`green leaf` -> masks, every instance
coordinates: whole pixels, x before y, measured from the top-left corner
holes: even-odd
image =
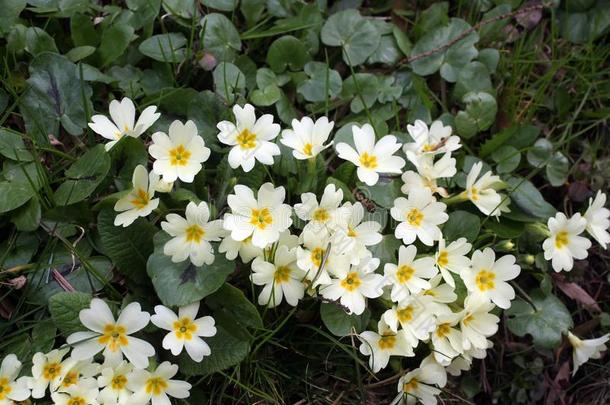
[[[78,292],[61,292],[56,294],[49,299],[49,310],[56,327],[66,336],[72,333],[85,330],[79,319],[79,312],[83,309],[88,308],[91,300],[91,295]]]
[[[510,308],[506,311],[508,318],[507,325],[511,332],[519,336],[531,335],[535,346],[542,348],[550,349],[560,346],[562,339],[562,334],[565,334],[573,325],[571,315],[562,302],[555,295],[544,295],[540,290],[536,290],[529,294],[535,309],[527,302],[521,299],[515,300]]]
[[[379,258],[382,264],[389,263],[395,263],[397,259],[397,253],[399,248],[402,244],[402,242],[394,237],[394,234],[390,234],[388,235],[383,235],[382,240],[379,244],[370,247],[369,251],[370,250],[374,257]]]
[[[368,307],[362,315],[348,314],[338,305],[334,303],[322,303],[320,307],[320,313],[323,323],[332,334],[342,337],[348,336],[354,328],[356,333],[362,332],[367,327],[371,314]]]
[[[304,65],[309,59],[309,54],[308,54],[304,44],[298,39],[293,36],[287,35],[279,38],[274,41],[269,48],[267,55],[267,63],[275,73],[281,73],[288,68],[293,71],[297,71],[302,69]]]
[[[245,93],[246,81],[244,74],[240,71],[238,67],[231,63],[221,62],[215,69],[213,73],[214,84],[216,93],[223,98],[230,104],[234,104],[236,100],[237,95]]]
[[[356,74],[349,76],[344,82],[341,96],[343,99],[352,100],[350,106],[352,113],[358,113],[366,109],[364,107],[371,108],[377,100],[379,92],[379,78],[373,74],[367,73],[356,73]]]
[[[545,168],[547,177],[552,186],[557,187],[564,185],[567,180],[570,168],[570,164],[568,159],[563,153],[559,152],[555,152]]]
[[[12,213],[11,220],[16,226],[19,231],[33,231],[37,229],[40,223],[41,217],[41,207],[38,198],[31,198],[26,204],[18,208]]]
[[[535,143],[532,148],[529,149],[526,155],[528,161],[532,166],[540,168],[549,163],[553,149],[553,144],[548,140],[544,138],[539,138]]]
[[[456,99],[462,99],[468,92],[486,92],[491,94],[493,91],[493,87],[490,76],[490,72],[486,66],[480,62],[474,61],[463,67],[459,72],[456,79],[456,84],[453,91],[453,94]]]
[[[355,66],[364,63],[369,56],[378,48],[381,38],[380,34],[374,25],[368,20],[362,17],[358,11],[353,9],[349,9],[335,13],[329,17],[322,28],[321,37],[323,43],[329,46],[342,47],[343,60],[349,65]]]
[[[542,195],[534,185],[529,181],[523,178],[517,177],[509,177],[507,182],[511,189],[509,195],[513,203],[514,203],[526,213],[534,217],[536,217],[546,221],[550,217],[555,215],[556,210],[552,205],[545,201]]]
[[[202,4],[203,4],[208,7],[223,11],[232,11],[236,8],[239,1],[237,0],[201,0]]]
[[[101,39],[101,43],[98,50],[102,60],[102,66],[106,66],[115,61],[119,57],[124,54],[134,36],[134,29],[130,26],[126,24],[114,24],[104,30]],[[148,56],[151,56],[149,55],[141,51]],[[175,49],[179,48],[177,45]]]
[[[392,65],[398,62],[401,57],[401,52],[399,48],[393,35],[383,35],[380,40],[379,45],[375,51],[371,54],[367,60],[368,64],[381,63],[387,65]]]
[[[66,131],[72,135],[81,135],[88,122],[87,111],[93,111],[91,100],[92,89],[86,82],[81,81],[78,67],[64,56],[50,53],[41,53],[29,64],[30,77],[27,81],[28,87],[20,103],[20,110],[23,115],[28,134],[32,136],[36,142],[42,145],[49,145],[48,135],[52,134],[59,138],[59,127],[60,123]]]
[[[163,245],[172,238],[162,230],[154,236],[154,253],[149,257],[147,265],[147,272],[152,281],[158,296],[165,306],[182,306],[201,299],[217,291],[222,285],[228,276],[234,269],[234,263],[226,259],[224,255],[217,254],[213,264],[197,267],[191,264],[189,260],[178,263],[172,262],[171,258],[163,253]]]
[[[337,71],[330,69],[326,63],[312,61],[307,63],[304,68],[305,73],[310,77],[299,84],[297,90],[307,101],[314,102],[321,102],[327,100],[331,100],[335,98],[340,94],[342,87],[342,82],[341,77]]]
[[[509,219],[502,216],[499,221],[491,220],[486,221],[484,227],[491,230],[494,234],[496,236],[500,238],[505,238],[512,239],[520,237],[524,231],[524,223],[515,221]]]
[[[103,209],[98,216],[98,229],[100,236],[100,241],[103,247],[104,252],[113,262],[121,273],[131,280],[141,284],[146,278],[146,265],[148,257],[153,251],[153,235],[157,230],[153,225],[143,218],[138,219],[128,227],[124,228],[115,226],[114,221],[116,214],[113,209]]]
[[[27,164],[5,164],[5,168],[0,177],[4,177],[4,181],[0,181],[0,213],[10,211],[23,205],[36,195],[42,184],[38,174],[38,169],[35,163],[29,163]]]
[[[26,32],[26,49],[31,55],[35,56],[43,52],[48,52],[59,53],[55,43],[54,39],[47,33],[43,29],[36,27],[29,27]]]
[[[110,159],[104,148],[104,145],[100,144],[89,150],[76,161],[65,173],[67,180],[62,183],[57,190],[54,195],[55,202],[60,205],[69,205],[81,201],[89,196],[104,179],[110,168]]]
[[[10,28],[17,23],[20,14],[26,6],[27,4],[25,0],[3,0],[1,3],[2,12],[0,15],[0,37],[9,32]]]
[[[213,311],[216,316],[221,316],[231,320],[244,326],[259,329],[263,328],[263,323],[259,313],[255,305],[250,302],[245,296],[241,290],[225,282],[218,290],[206,298],[206,305]]]
[[[511,146],[506,145],[499,148],[492,153],[492,159],[497,163],[496,170],[499,173],[509,173],[513,171],[518,167],[521,160],[521,155],[519,151],[515,148]]]
[[[270,106],[276,103],[281,97],[281,92],[280,88],[275,85],[270,85],[262,89],[257,89],[252,92],[250,99],[254,105],[259,106]]]
[[[356,184],[359,190],[364,194],[365,198],[372,200],[380,206],[386,208],[391,208],[394,204],[395,199],[403,195],[400,190],[401,186],[400,181],[395,180],[389,181],[381,179],[375,185],[369,186],[363,183],[359,182]]]
[[[69,60],[73,62],[77,62],[91,55],[95,52],[96,48],[95,47],[86,45],[87,46],[82,46],[76,47],[67,52],[66,56]]]
[[[163,9],[172,15],[188,20],[192,19],[194,12],[198,15],[197,6],[197,0],[163,0],[162,3]]]
[[[476,57],[478,53],[474,45],[480,39],[475,30],[450,46],[447,50],[441,51],[411,62],[411,66],[416,74],[423,76],[431,75],[441,69],[441,74],[444,79],[451,82],[455,81],[458,71]],[[428,31],[414,46],[411,53],[411,57],[427,53],[444,46],[459,37],[472,27],[465,21],[458,18],[452,18],[448,25]]]
[[[225,120],[231,120],[231,114],[229,110],[218,96],[209,90],[206,90],[199,93],[196,97],[192,99],[187,108],[187,117],[196,123],[199,133],[204,139],[207,146],[219,144],[217,136],[218,131],[216,126],[218,122]]]
[[[184,60],[186,53],[186,49],[183,47],[187,44],[187,40],[182,33],[170,33],[166,34],[155,35],[147,39],[140,44],[138,48],[141,53],[155,60],[162,62],[180,63]]]
[[[16,133],[0,127],[0,154],[9,159],[25,162],[26,161],[31,161],[34,159],[32,155],[25,145],[21,136]]]
[[[448,221],[443,225],[443,236],[447,243],[457,240],[461,237],[465,237],[471,243],[475,242],[480,230],[481,222],[478,216],[465,211],[458,210],[450,213]]]
[[[226,16],[216,13],[212,13],[207,15],[201,20],[200,25],[203,27],[201,35],[203,39],[204,50],[211,53],[220,61],[230,61],[234,59],[235,53],[241,51],[241,40],[238,32],[234,25]]]
[[[487,93],[483,92],[477,93],[469,93],[464,96],[463,100],[466,105],[466,109],[458,113],[455,118],[456,129],[459,135],[465,138],[469,138],[475,135],[479,132],[488,129],[494,122],[497,111],[497,104],[495,98]]]
[[[491,73],[495,72],[499,61],[500,55],[498,50],[493,48],[487,48],[480,51],[477,58],[479,62],[486,66],[489,72]]]
[[[396,24],[393,28],[393,35],[399,49],[402,51],[403,55],[408,56],[411,52],[413,46],[411,42],[407,36]]]

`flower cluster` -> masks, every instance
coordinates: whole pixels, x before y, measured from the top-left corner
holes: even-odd
[[[296,305],[306,297],[335,304],[350,314],[362,315],[372,299],[381,310],[376,329],[358,333],[361,354],[369,357],[370,368],[376,373],[388,365],[390,357],[413,357],[423,346],[428,353],[419,366],[401,377],[395,402],[436,404],[436,396],[447,382],[447,374],[456,375],[470,368],[473,359],[484,358],[500,321],[497,308],[508,309],[516,295],[511,282],[522,272],[514,254],[499,254],[491,246],[443,233],[450,204],[470,204],[483,215],[497,219],[511,209],[506,184],[480,161],[470,165],[462,189],[453,180],[457,173],[455,152],[462,147],[460,138],[439,120],[429,126],[420,120],[406,127],[411,140],[402,144],[394,134],[378,138],[372,125],[352,126],[352,140],[334,144],[337,158],[353,163],[359,180],[371,187],[384,178],[401,176],[403,196],[394,199],[390,212],[392,235],[382,236],[384,225],[359,202],[352,203],[339,183],[327,182],[321,195],[305,191],[293,206],[284,186],[266,182],[256,189],[237,183],[227,198],[228,211],[215,219],[211,202],[188,202],[184,215],[168,213],[160,226],[170,237],[162,251],[174,262],[190,261],[195,267],[213,264],[217,252],[230,260],[240,259],[251,267],[250,281],[258,287],[258,303],[263,306]],[[154,372],[144,371],[155,351],[149,343],[132,336],[150,322],[168,331],[162,346],[176,355],[184,349],[197,362],[210,354],[210,348],[200,337],[215,335],[214,319],[207,317],[196,319],[199,303],[180,308],[178,315],[159,305],[151,317],[136,304],[127,305],[116,322],[105,302],[94,298],[89,309],[81,311],[80,320],[90,331],[68,336],[68,344],[73,346],[71,357],[62,361],[67,349],[36,355],[29,385],[36,399],[50,387],[54,400],[66,402],[76,394],[87,403],[116,403],[165,402],[167,395],[179,398],[187,396],[190,385],[171,379],[178,368],[163,362]],[[235,122],[223,121],[217,124],[219,142],[230,147],[227,158],[230,167],[248,173],[258,164],[272,165],[281,152],[276,140],[292,150],[293,158],[315,164],[317,156],[333,145],[330,138],[334,125],[328,118],[292,120],[292,128],[283,130],[268,113],[257,118],[253,105],[233,106]],[[211,154],[193,121],[173,121],[167,133],[155,132],[148,152],[154,160],[150,174],[142,164],[134,170],[132,186],[115,204],[115,225],[128,226],[138,218],[147,216],[160,205],[155,193],[171,192],[176,181],[191,183]],[[605,248],[610,242],[610,211],[604,207],[606,196],[599,192],[585,213],[568,218],[562,213],[548,220],[548,237],[543,244],[544,256],[556,271],[572,269],[574,259],[584,259],[592,243],[581,235],[585,230]],[[148,107],[134,126],[135,110],[130,99],[111,103],[110,111],[114,124],[104,116],[94,116],[91,129],[112,140],[107,146],[109,150],[123,135],[138,137],[157,120],[156,107]],[[582,341],[571,333],[567,336],[574,348],[574,371],[589,358],[598,358],[609,337]],[[376,245],[391,237],[401,242],[392,260],[382,262],[376,253]],[[9,380],[20,399],[27,392],[21,380]],[[101,366],[92,361],[101,350],[106,361]],[[62,387],[71,369],[75,383]]]
[[[148,358],[155,355],[155,349],[150,343],[133,335],[142,330],[151,322],[157,327],[168,331],[163,340],[162,346],[176,356],[184,349],[193,360],[199,362],[211,354],[210,347],[201,337],[210,337],[216,334],[215,320],[209,316],[197,318],[200,305],[198,302],[179,308],[178,314],[161,305],[156,306],[154,316],[142,311],[139,302],[129,303],[121,312],[116,320],[108,304],[101,299],[93,298],[89,307],[80,311],[79,318],[88,331],[76,332],[67,337],[67,346],[46,353],[38,352],[32,358],[31,376],[17,378],[23,366],[14,354],[7,356],[0,367],[0,403],[12,403],[7,400],[23,401],[29,398],[40,399],[49,393],[54,403],[62,405],[143,405],[149,403],[156,405],[167,405],[171,403],[169,397],[188,398],[191,386],[188,382],[172,379],[178,373],[178,366],[164,361],[151,371]],[[102,351],[103,363],[96,362],[96,355]]]

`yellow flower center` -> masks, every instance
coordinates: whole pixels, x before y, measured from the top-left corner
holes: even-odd
[[[480,270],[476,276],[475,280],[476,284],[480,291],[485,291],[489,290],[494,289],[495,285],[494,281],[496,276],[495,273],[485,270]]]
[[[399,282],[399,283],[403,284],[410,280],[413,276],[415,271],[412,267],[405,265],[401,265],[398,269],[396,273],[396,277]]]
[[[374,169],[378,167],[377,158],[375,155],[370,155],[366,152],[365,152],[360,155],[360,162],[363,167],[370,169]]]
[[[436,331],[436,335],[440,338],[442,338],[449,334],[449,333],[451,329],[451,325],[447,323],[443,323],[443,324],[438,325]]]
[[[71,397],[66,404],[67,405],[85,405],[87,404],[86,400],[82,397],[76,396],[78,397]]]
[[[178,339],[189,340],[193,338],[192,334],[198,330],[197,325],[188,317],[183,317],[173,322],[173,329],[175,334]]]
[[[185,149],[184,145],[180,145],[175,148],[169,151],[170,161],[171,166],[184,166],[188,164],[189,159],[191,155],[191,152]]]
[[[444,251],[440,251],[437,260],[437,264],[441,267],[445,267],[448,263],[449,262],[448,257],[448,252],[443,250]]]
[[[330,216],[327,210],[323,208],[319,208],[314,211],[313,216],[312,216],[314,221],[315,220],[321,222],[326,222],[330,217]]]
[[[123,390],[126,386],[127,382],[127,378],[123,375],[115,375],[111,382],[111,386],[113,390]]]
[[[395,346],[396,342],[396,336],[392,334],[388,334],[390,335],[382,335],[378,343],[379,348],[383,350],[391,349]]]
[[[462,319],[462,323],[464,326],[468,326],[472,321],[474,317],[473,318],[473,314],[468,314],[467,316]]]
[[[303,154],[309,156],[313,155],[312,154],[312,150],[313,146],[311,143],[308,143],[304,145],[303,150]]]
[[[400,323],[406,323],[410,322],[413,318],[414,307],[410,306],[410,305],[402,309],[398,309],[397,312],[397,317]]]
[[[311,252],[311,253],[310,257],[315,266],[318,267],[321,265],[325,252],[325,250],[319,247],[315,247]]]
[[[425,290],[423,293],[423,295],[432,296],[430,297],[435,297],[436,295],[436,294],[433,290],[429,289],[431,290]]]
[[[135,198],[131,200],[131,203],[138,209],[142,209],[147,206],[150,200],[150,197],[146,190],[139,188],[135,193]]]
[[[43,377],[47,380],[52,380],[59,376],[61,372],[61,364],[57,363],[47,363],[43,368]]]
[[[0,400],[5,400],[6,397],[12,390],[11,386],[10,386],[8,378],[4,377],[0,377]]]
[[[289,267],[285,266],[281,266],[276,268],[276,270],[274,274],[274,281],[279,284],[287,282],[290,278],[291,270]]]
[[[562,249],[566,246],[568,245],[569,241],[568,232],[564,231],[561,231],[556,234],[555,239],[555,245],[557,249]]]
[[[347,235],[350,237],[357,237],[358,235],[358,233],[350,226],[348,226],[348,230]]]
[[[256,140],[257,138],[255,134],[251,132],[247,129],[244,129],[237,137],[236,139],[237,143],[241,148],[246,149],[252,149],[256,147]]]
[[[205,233],[204,229],[199,226],[200,225],[194,224],[193,224],[186,229],[186,240],[187,242],[191,242],[200,243],[201,240]]]
[[[479,192],[477,188],[475,187],[471,187],[470,192],[471,196],[471,200],[476,201],[479,199]]]
[[[406,217],[409,224],[416,227],[419,227],[424,218],[424,216],[422,212],[416,208],[412,208],[408,213]]]
[[[340,285],[346,290],[351,292],[352,291],[356,290],[362,283],[362,282],[357,272],[351,272],[341,281]]]
[[[422,149],[424,152],[428,152],[435,151],[437,149],[437,145],[433,144],[428,144],[427,142],[422,148]]]
[[[403,392],[408,393],[414,392],[418,387],[419,384],[417,380],[415,379],[411,379],[411,380],[403,384]]]
[[[251,209],[251,218],[250,223],[256,226],[260,229],[263,230],[269,225],[273,222],[273,219],[268,208],[261,209]]]
[[[118,140],[126,133],[130,131],[130,129],[127,124],[125,124],[122,132],[116,132],[115,135],[116,139]]]
[[[148,379],[145,386],[146,393],[155,395],[159,395],[167,389],[168,385],[165,379],[158,377],[153,377]]]
[[[77,383],[79,378],[79,374],[74,371],[72,371],[68,373],[64,377],[61,384],[64,388],[68,387]]]
[[[103,335],[98,338],[98,342],[106,346],[111,352],[115,352],[120,349],[121,346],[127,346],[129,342],[126,335],[126,329],[124,326],[115,324],[108,324],[104,326],[104,331]]]

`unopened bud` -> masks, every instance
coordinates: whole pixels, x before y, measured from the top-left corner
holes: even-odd
[[[198,63],[201,68],[207,71],[211,71],[216,67],[217,63],[217,59],[212,54],[205,52],[204,52],[202,56],[198,59]]]

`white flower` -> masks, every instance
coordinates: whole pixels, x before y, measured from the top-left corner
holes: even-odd
[[[387,284],[392,286],[391,295],[392,301],[397,302],[404,300],[411,294],[416,294],[423,290],[431,288],[430,283],[426,280],[433,277],[437,274],[437,270],[434,265],[434,258],[430,257],[423,257],[416,260],[417,248],[413,245],[407,246],[400,246],[398,256],[398,264],[389,263],[385,264],[384,273],[387,280]]]
[[[433,354],[436,361],[443,366],[449,365],[452,359],[463,353],[462,334],[459,330],[455,328],[459,321],[461,314],[449,312],[437,315],[436,320],[437,325],[435,329],[431,334],[431,341],[434,349]]]
[[[129,98],[125,97],[120,102],[117,100],[110,101],[109,110],[112,121],[107,117],[103,115],[95,115],[91,117],[92,122],[88,125],[92,130],[105,138],[112,141],[105,144],[105,149],[109,150],[124,136],[129,136],[137,138],[149,128],[157,121],[161,114],[156,112],[157,106],[150,106],[144,109],[134,126],[135,117],[136,113],[134,104]]]
[[[328,184],[325,188],[319,204],[315,194],[311,193],[303,193],[301,196],[302,203],[298,203],[294,205],[294,211],[299,218],[305,221],[309,221],[304,228],[304,230],[310,230],[314,232],[319,232],[323,230],[331,231],[338,227],[347,227],[346,223],[349,212],[347,208],[340,206],[343,199],[343,191],[339,189],[333,184]]]
[[[261,257],[257,257],[252,264],[252,273],[250,277],[253,283],[260,286],[264,286],[258,298],[259,305],[266,305],[271,308],[280,305],[284,296],[289,305],[296,306],[299,300],[303,298],[305,287],[302,281],[306,274],[296,265],[296,249],[290,249],[284,245],[280,245],[275,252],[275,259],[273,263],[267,262]]]
[[[431,297],[432,301],[439,304],[446,304],[454,302],[457,298],[457,294],[455,292],[453,287],[446,283],[440,284],[440,282],[443,278],[440,274],[429,280],[431,288],[423,291],[420,295]],[[447,306],[441,306],[444,308]]]
[[[123,354],[136,368],[144,368],[148,366],[148,357],[153,356],[155,352],[153,346],[143,340],[130,335],[144,328],[149,323],[150,315],[146,312],[142,311],[139,303],[133,302],[127,305],[121,312],[116,322],[112,313],[106,302],[98,298],[92,298],[90,307],[80,311],[79,318],[82,324],[91,331],[76,332],[67,337],[67,343],[73,346],[72,357],[79,361],[91,358],[102,350],[106,361],[121,361]]]
[[[442,234],[438,225],[447,221],[446,204],[436,201],[429,189],[414,189],[408,196],[408,198],[400,197],[394,200],[394,205],[390,211],[391,216],[396,220],[400,222],[395,230],[395,235],[397,239],[402,239],[405,244],[412,244],[418,237],[425,245],[432,246],[435,240],[441,239]]]
[[[610,334],[607,334],[595,339],[582,340],[570,332],[568,332],[568,339],[573,348],[573,363],[574,367],[572,373],[573,376],[577,371],[579,367],[590,359],[597,359],[601,358],[601,353],[607,350],[606,342],[610,339]]]
[[[459,136],[451,136],[452,130],[449,126],[445,127],[441,121],[434,121],[431,125],[429,130],[425,122],[417,119],[413,125],[407,125],[407,129],[414,142],[405,144],[403,149],[409,160],[415,164],[422,155],[430,155],[441,154],[454,151],[461,148]]]
[[[152,172],[149,174],[144,166],[138,164],[134,171],[132,181],[133,188],[129,192],[129,193],[117,201],[114,207],[114,211],[122,212],[115,217],[114,224],[116,226],[122,225],[124,228],[130,225],[139,217],[145,217],[158,207],[159,203],[159,198],[154,198],[155,186],[158,182],[158,176]]]
[[[364,215],[364,207],[359,201],[352,205],[349,201],[341,207],[347,210],[347,222],[344,229],[337,230],[333,236],[333,245],[337,248],[344,250],[345,254],[349,256],[351,264],[357,265],[363,258],[371,254],[366,247],[375,245],[381,242],[383,238],[380,232],[381,228],[381,224],[375,221],[368,221],[362,222]]]
[[[515,296],[514,289],[506,282],[516,278],[520,272],[520,267],[515,264],[516,258],[512,255],[506,255],[495,261],[495,252],[490,248],[485,248],[483,251],[477,250],[473,253],[471,260],[472,267],[461,272],[461,276],[467,289],[472,295],[492,302],[501,308],[507,309],[511,306],[510,302]]]
[[[404,183],[400,190],[405,194],[409,194],[413,190],[417,188],[429,188],[433,193],[437,193],[444,197],[448,196],[447,191],[443,188],[438,186],[436,180],[440,178],[449,178],[454,176],[457,172],[456,165],[456,160],[452,158],[450,152],[447,152],[442,158],[435,162],[433,156],[429,155],[423,155],[414,164],[419,172],[409,171],[405,172],[401,177]]]
[[[103,405],[129,405],[132,393],[127,387],[128,377],[134,368],[132,364],[124,360],[117,364],[110,364],[102,368],[101,373],[97,379],[98,385],[101,389],[98,398],[99,402]]]
[[[341,253],[331,242],[331,235],[325,230],[318,233],[307,231],[302,233],[303,246],[297,246],[297,264],[300,269],[304,270],[306,279],[312,282],[312,287],[329,284],[331,283],[330,275],[337,276],[346,274],[349,269],[349,259],[346,255]]]
[[[422,362],[419,368],[413,370],[401,377],[398,383],[398,390],[399,394],[394,401],[390,405],[403,404],[411,405],[419,402],[425,405],[437,405],[436,396],[442,391],[435,386],[443,387],[446,383],[446,373],[443,367],[439,364],[430,356],[427,356]]]
[[[468,296],[465,300],[464,305],[464,309],[461,314],[460,325],[463,340],[462,343],[464,350],[469,350],[472,348],[483,349],[487,349],[487,337],[494,335],[498,329],[498,323],[500,319],[489,312],[494,309],[494,305],[487,301],[479,299],[475,296]]]
[[[401,144],[397,143],[395,135],[387,135],[383,137],[377,142],[375,142],[375,135],[373,127],[369,124],[365,124],[360,128],[357,126],[352,126],[353,139],[356,149],[345,143],[337,143],[336,148],[339,158],[349,161],[356,165],[358,178],[369,186],[376,184],[379,178],[379,173],[400,173],[406,163],[404,159],[392,155],[400,148]]]
[[[606,195],[599,190],[594,199],[592,198],[589,199],[589,206],[584,215],[587,222],[586,230],[605,250],[610,242],[610,234],[608,230],[610,227],[610,210],[605,207],[606,199]]]
[[[408,340],[412,342],[411,346],[416,346],[418,340],[428,340],[430,332],[435,329],[436,325],[434,315],[427,307],[431,302],[431,297],[427,296],[411,296],[384,312],[381,317],[392,331],[397,332],[399,325],[405,332]]]
[[[503,187],[504,183],[500,180],[499,176],[493,175],[490,170],[477,180],[481,171],[483,166],[482,162],[477,162],[472,167],[467,177],[466,184],[466,189],[464,193],[469,200],[485,215],[498,216],[504,211],[508,211],[507,203],[502,204],[503,196],[496,191],[496,189]]]
[[[334,126],[334,122],[329,122],[328,117],[321,117],[314,122],[310,117],[303,117],[300,121],[296,119],[292,119],[292,129],[286,129],[282,131],[282,137],[279,141],[284,145],[293,149],[292,154],[296,159],[303,160],[315,157],[323,150],[329,147],[333,143],[324,144],[327,140]]]
[[[203,357],[211,354],[210,346],[200,337],[211,337],[216,335],[217,330],[215,326],[215,320],[210,316],[205,316],[200,318],[196,318],[200,305],[199,301],[194,303],[178,308],[178,315],[168,308],[162,305],[155,306],[155,313],[151,317],[151,322],[156,326],[162,329],[170,331],[164,338],[162,344],[163,348],[170,351],[175,356],[182,352],[183,348],[194,361],[198,362],[202,361]]]
[[[459,274],[463,271],[467,270],[470,266],[470,259],[465,255],[470,252],[472,245],[468,243],[466,238],[460,238],[446,246],[445,240],[442,237],[439,241],[437,251],[435,255],[435,259],[436,265],[442,275],[444,280],[452,287],[455,287],[455,283],[451,273]]]
[[[160,364],[154,372],[150,372],[146,370],[134,370],[128,377],[127,387],[134,393],[130,405],[142,405],[151,401],[153,405],[171,405],[170,397],[181,399],[188,398],[190,394],[189,391],[192,387],[188,382],[170,379],[178,372],[178,366],[165,361]]]
[[[362,342],[359,348],[360,352],[366,356],[370,356],[369,360],[369,364],[372,370],[376,373],[387,366],[390,356],[401,356],[410,357],[414,356],[413,347],[406,336],[405,332],[401,330],[394,332],[381,320],[378,324],[378,332],[368,331],[362,332],[358,337]]]
[[[170,256],[173,262],[181,262],[189,258],[192,263],[196,266],[209,265],[214,262],[214,251],[210,241],[219,241],[224,231],[222,226],[223,222],[222,220],[209,221],[210,212],[206,202],[202,202],[197,205],[193,202],[188,203],[185,214],[186,219],[177,214],[171,213],[167,215],[166,220],[161,223],[162,229],[173,237],[164,246],[164,254]]]
[[[97,398],[99,394],[99,390],[96,381],[93,379],[86,379],[77,384],[68,388],[63,392],[55,392],[50,395],[54,404],[59,405],[98,405]]]
[[[28,377],[17,378],[22,368],[22,363],[20,362],[15,354],[8,354],[2,361],[0,368],[0,405],[10,405],[14,403],[14,401],[24,401],[30,397],[30,390],[28,387]]]
[[[552,260],[552,267],[557,273],[563,270],[570,271],[574,263],[574,258],[580,260],[585,259],[588,254],[588,250],[591,246],[590,240],[579,235],[584,231],[587,225],[587,220],[577,213],[572,217],[568,219],[563,213],[557,213],[555,217],[549,218],[547,225],[550,232],[550,237],[544,240],[543,244],[544,256],[545,260]]]
[[[332,279],[331,283],[320,288],[320,292],[324,298],[331,300],[340,300],[341,305],[349,309],[349,312],[358,315],[362,314],[366,307],[366,303],[365,298],[377,298],[383,294],[383,276],[373,272],[379,265],[379,259],[375,258],[371,258],[362,263],[357,266],[352,266],[350,270],[345,274],[336,279]]]
[[[62,369],[65,367],[69,367],[74,363],[75,359],[62,360],[69,350],[69,348],[63,349],[55,349],[46,354],[39,352],[35,353],[32,359],[32,377],[29,381],[28,385],[32,392],[31,394],[34,399],[44,398],[47,387],[49,387],[51,392],[56,391],[59,386],[61,381]]]
[[[218,251],[221,253],[225,253],[228,260],[234,260],[238,254],[243,262],[247,263],[256,257],[262,255],[264,249],[253,245],[251,236],[241,241],[237,241],[232,238],[229,231],[224,237],[218,247]]]
[[[100,365],[96,363],[94,363],[92,358],[84,360],[76,361],[69,357],[64,363],[61,369],[59,390],[65,390],[70,387],[81,383],[85,379],[89,379],[99,373]]]
[[[258,189],[257,200],[254,196],[253,192],[249,187],[241,185],[234,186],[235,194],[228,195],[227,201],[232,213],[224,215],[224,229],[231,231],[231,237],[237,241],[242,241],[251,236],[253,246],[264,248],[269,244],[278,240],[281,232],[289,228],[292,224],[291,214],[292,210],[289,204],[284,204],[285,190],[282,186],[276,188],[270,183],[265,183]]]
[[[269,114],[262,115],[257,121],[255,114],[254,107],[247,103],[243,108],[237,105],[233,106],[233,110],[237,124],[227,121],[223,121],[217,124],[217,127],[220,131],[217,138],[223,143],[232,146],[228,156],[228,162],[233,169],[241,166],[244,172],[249,172],[255,166],[255,159],[266,165],[273,165],[273,156],[280,155],[280,149],[275,143],[271,142],[280,132],[280,125],[273,123],[273,116]]]
[[[156,174],[162,176],[164,182],[173,182],[178,179],[188,183],[193,182],[195,176],[202,168],[202,163],[206,161],[210,155],[210,149],[206,147],[203,138],[198,135],[197,127],[194,122],[190,120],[183,124],[178,120],[174,120],[169,127],[169,136],[163,132],[157,132],[152,135],[153,144],[150,145],[149,150],[150,155],[154,158],[153,169]]]

